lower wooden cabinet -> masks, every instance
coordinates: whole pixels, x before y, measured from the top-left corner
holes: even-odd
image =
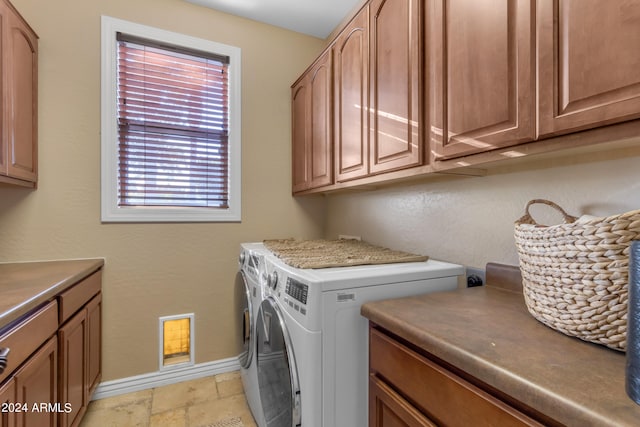
[[[15,411],[10,411],[16,401],[15,379],[11,379],[0,387],[0,427],[15,427],[16,423],[16,415]]]
[[[59,329],[58,335],[60,344],[59,359],[59,401],[68,405],[67,410],[59,412],[59,423],[60,427],[78,426],[88,406],[91,396],[101,377],[100,356],[101,326],[100,322],[101,294],[99,293],[76,314]]]
[[[436,425],[397,393],[388,385],[374,375],[371,375],[369,382],[370,416],[369,425],[379,427],[383,426],[430,427],[436,427]]]
[[[64,405],[58,404],[57,381],[57,338],[53,336],[21,367],[15,375],[16,391],[16,404],[21,408],[16,411],[17,425],[23,427],[32,427],[57,426],[58,410],[64,410]]]
[[[532,418],[517,408],[459,376],[447,368],[407,347],[379,329],[370,328],[370,406],[369,427],[432,426],[472,426],[477,427],[502,426],[542,426],[543,424]]]
[[[0,349],[6,348],[10,349],[7,366],[0,374],[0,427],[66,427],[79,425],[93,393],[101,378],[101,269],[63,292],[44,306],[27,315],[14,326],[0,334]]]
[[[79,312],[60,329],[58,333],[60,344],[59,360],[60,372],[60,401],[70,403],[71,413],[60,413],[60,426],[70,426],[79,421],[88,406],[88,398],[86,390],[87,378],[87,343],[88,325],[86,309]]]

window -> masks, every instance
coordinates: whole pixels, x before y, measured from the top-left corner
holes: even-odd
[[[240,221],[240,49],[107,17],[102,18],[102,222],[179,222],[202,221]]]

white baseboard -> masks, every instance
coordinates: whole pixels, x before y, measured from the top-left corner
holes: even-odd
[[[240,366],[237,357],[230,358],[183,367],[178,367],[136,376],[103,382],[98,385],[92,397],[92,400],[97,400],[122,394],[134,392],[157,387],[224,373],[239,370]]]

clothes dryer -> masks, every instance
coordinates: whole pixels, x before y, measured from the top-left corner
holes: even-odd
[[[365,302],[455,289],[464,270],[463,266],[434,260],[406,263],[318,269],[300,269],[289,266],[270,253],[265,257],[267,277],[265,297],[258,310],[256,325],[258,386],[266,427],[358,427],[368,425],[368,322],[360,313],[360,307]]]

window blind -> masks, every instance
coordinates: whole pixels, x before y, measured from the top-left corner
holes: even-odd
[[[228,76],[229,57],[215,55],[166,46],[118,34],[118,206],[166,206],[214,208],[227,208],[229,199]]]

